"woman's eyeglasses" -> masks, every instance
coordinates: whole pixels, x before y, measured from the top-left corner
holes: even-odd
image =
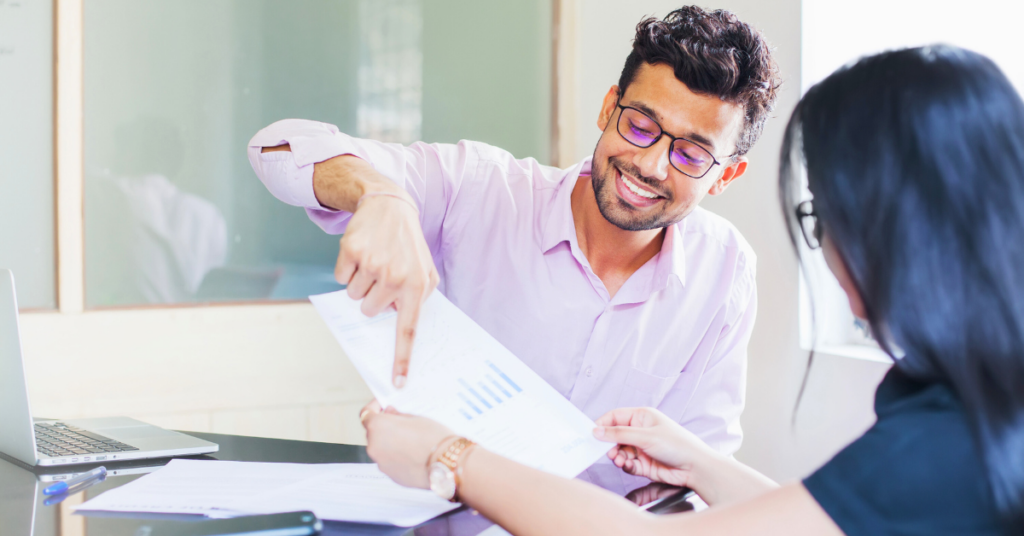
[[[796,216],[804,238],[809,248],[813,250],[821,247],[822,229],[818,221],[817,215],[810,200],[799,203],[796,208]]]
[[[666,133],[656,121],[640,110],[619,104],[620,114],[617,124],[617,129],[620,135],[631,144],[641,148],[648,148],[660,140],[662,136],[668,136],[672,141],[669,150],[669,160],[673,167],[682,173],[693,178],[701,178],[708,173],[713,166],[720,164],[710,152],[694,142],[684,138],[678,138]]]

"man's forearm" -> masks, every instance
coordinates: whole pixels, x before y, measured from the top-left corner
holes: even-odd
[[[360,197],[367,193],[376,192],[386,192],[408,197],[407,193],[391,180],[377,172],[367,161],[352,155],[340,155],[315,164],[314,163],[313,184],[314,193],[321,206],[335,210],[354,212]],[[290,146],[285,144],[274,147],[264,147],[261,152],[290,151]]]

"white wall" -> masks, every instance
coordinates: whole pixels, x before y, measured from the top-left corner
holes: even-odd
[[[741,19],[761,30],[774,48],[784,81],[774,119],[770,120],[760,141],[748,155],[751,163],[747,174],[721,197],[706,199],[704,206],[730,219],[740,230],[757,252],[759,313],[749,352],[748,404],[742,420],[747,439],[737,457],[779,480],[806,475],[873,422],[872,402],[874,388],[888,367],[882,363],[818,354],[795,426],[793,420],[796,395],[806,367],[808,352],[801,350],[798,329],[798,267],[784,228],[777,201],[778,153],[786,120],[799,98],[801,83],[801,0],[728,0],[703,5],[708,8],[733,10]],[[576,159],[591,155],[600,133],[595,123],[603,96],[618,79],[624,61],[630,50],[635,26],[646,14],[661,17],[684,4],[678,0],[650,0],[627,2],[612,0],[580,0],[578,33]]]
[[[1019,26],[1024,14],[1024,3],[1019,0],[973,0],[968,10],[960,0],[859,0],[855,2],[838,2],[834,0],[804,0],[805,38],[810,45],[803,58],[804,88],[818,82],[835,69],[862,56],[890,49],[942,43],[963,47],[989,56],[1006,74],[1019,91],[1024,90],[1024,64],[1020,57]]]

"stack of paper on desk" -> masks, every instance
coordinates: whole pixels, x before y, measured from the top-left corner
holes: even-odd
[[[316,477],[272,491],[249,497],[231,505],[248,513],[275,513],[305,510],[312,510],[320,519],[394,525],[409,527],[417,525],[460,506],[442,499],[429,490],[402,487],[380,472],[375,464],[344,464],[344,468],[324,473]]]
[[[429,417],[490,450],[526,465],[565,477],[575,477],[605,454],[612,445],[595,440],[592,434],[593,422],[440,293],[435,291],[423,305],[412,355],[408,381],[403,389],[395,389],[391,383],[396,337],[396,312],[384,313],[370,319],[361,313],[359,302],[349,298],[345,291],[309,297],[379,402],[405,413]]]
[[[458,507],[427,490],[406,488],[394,483],[373,464],[286,464],[220,461],[172,460],[167,466],[151,474],[105,493],[79,506],[76,510],[118,512],[197,514],[213,517],[229,517],[250,514],[311,510],[322,519],[329,520],[413,526]]]

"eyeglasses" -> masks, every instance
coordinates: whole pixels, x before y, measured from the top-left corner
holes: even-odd
[[[813,250],[821,247],[822,232],[822,228],[819,223],[817,215],[813,208],[812,202],[808,200],[800,203],[796,208],[796,216],[804,238],[809,248]]]
[[[672,141],[669,148],[669,160],[673,167],[682,173],[693,178],[699,179],[708,173],[714,165],[720,164],[708,150],[690,140],[673,136],[664,132],[660,125],[653,119],[645,113],[635,108],[618,104],[621,111],[617,123],[617,130],[624,139],[633,145],[642,148],[650,147],[660,140],[662,136],[668,136]]]

